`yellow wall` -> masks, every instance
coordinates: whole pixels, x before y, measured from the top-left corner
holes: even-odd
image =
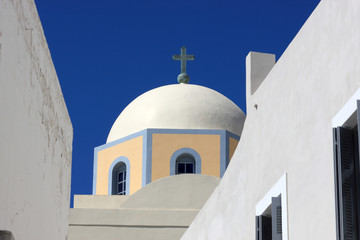
[[[136,191],[141,188],[142,182],[142,169],[143,136],[138,137],[108,148],[98,152],[97,166],[97,174],[96,195],[108,195],[108,189],[109,169],[113,161],[118,157],[123,156],[129,159],[130,165],[130,195]]]
[[[218,135],[185,134],[153,134],[152,151],[152,182],[160,178],[165,177],[170,175],[170,160],[173,153],[177,150],[183,148],[191,148],[198,152],[201,158],[201,174],[220,177],[220,136]]]
[[[151,153],[152,166],[151,167],[151,182],[160,178],[165,177],[170,175],[170,161],[174,152],[182,148],[191,148],[198,152],[201,158],[201,174],[220,177],[220,135],[196,134],[172,134],[154,133],[152,136],[152,150],[148,149]],[[120,143],[97,152],[97,166],[96,193],[98,195],[108,195],[108,190],[109,168],[115,159],[122,156],[126,157],[130,162],[130,181],[129,194],[132,194],[142,187],[142,173],[143,151],[143,135],[133,139]],[[235,138],[229,137],[229,146],[226,147],[229,149],[229,160],[231,160],[239,141]]]
[[[229,137],[229,162],[230,162],[233,155],[237,146],[239,141],[238,140],[231,137]]]

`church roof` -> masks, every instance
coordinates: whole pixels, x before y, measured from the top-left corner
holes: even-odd
[[[153,89],[139,96],[126,107],[115,121],[108,136],[107,143],[148,128],[179,129],[224,129],[240,136],[245,118],[245,115],[239,107],[226,97],[218,92],[203,86],[188,84],[173,84]]]

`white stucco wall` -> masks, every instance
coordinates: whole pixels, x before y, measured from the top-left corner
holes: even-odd
[[[33,0],[0,0],[0,230],[8,230],[12,232],[15,240],[50,240],[65,239],[68,231],[68,217],[70,197],[70,181],[72,138],[72,127],[56,73],[53,64],[36,8]]]
[[[258,89],[248,100],[247,116],[240,142],[228,169],[219,185],[182,238],[186,240],[193,239],[255,239],[255,221],[256,205],[287,171],[288,221],[289,240],[316,239],[335,240],[335,206],[332,137],[332,119],[341,108],[360,86],[360,0],[323,0],[316,9]],[[256,103],[258,108],[253,108]]]

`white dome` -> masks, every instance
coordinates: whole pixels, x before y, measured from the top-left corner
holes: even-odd
[[[177,129],[216,129],[227,130],[239,136],[240,136],[243,127],[245,116],[241,109],[225,96],[211,89],[199,85],[183,84],[175,84],[161,87],[151,90],[139,96],[126,107],[114,123],[108,136],[107,143],[148,128]]]

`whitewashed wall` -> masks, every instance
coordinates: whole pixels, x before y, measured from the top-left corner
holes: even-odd
[[[228,169],[220,184],[183,237],[182,240],[197,239],[255,239],[255,211],[256,205],[284,173],[288,172],[288,218],[289,240],[317,239],[335,240],[335,205],[332,139],[332,119],[341,108],[360,86],[360,0],[323,0],[310,17],[261,85],[248,101],[247,117],[240,142]],[[258,108],[253,108],[256,103]]]
[[[72,140],[72,127],[56,73],[35,5],[33,0],[0,0],[0,230],[8,230],[12,232],[15,240],[41,239],[46,240],[66,239],[68,228],[68,219],[70,196],[70,183]]]

